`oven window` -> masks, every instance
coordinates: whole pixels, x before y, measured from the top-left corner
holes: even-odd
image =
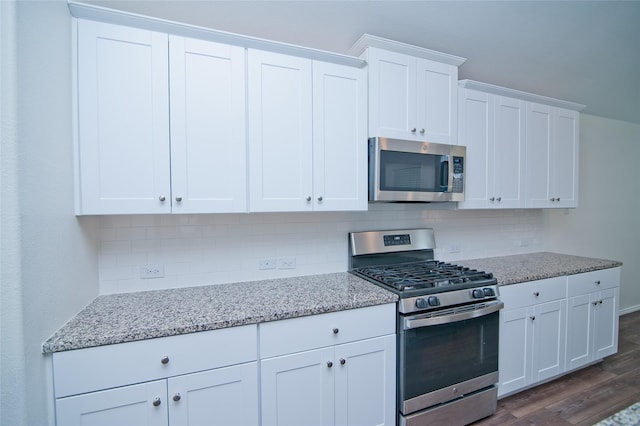
[[[380,155],[380,190],[385,191],[430,192],[446,192],[448,188],[447,184],[449,172],[448,156],[381,150]]]
[[[499,312],[477,318],[446,324],[425,327],[403,331],[401,337],[401,361],[405,365],[400,365],[402,399],[405,400],[468,380],[497,371],[498,367]]]

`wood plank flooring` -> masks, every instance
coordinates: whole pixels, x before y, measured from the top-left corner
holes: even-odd
[[[506,425],[592,425],[627,407],[640,400],[640,311],[620,316],[619,327],[619,342],[618,353],[606,358],[601,362],[555,380],[500,400],[497,411],[494,415],[473,424],[475,426]]]

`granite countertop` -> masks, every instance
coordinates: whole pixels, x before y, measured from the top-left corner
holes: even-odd
[[[617,261],[593,258],[546,252],[535,253],[456,261],[456,264],[493,273],[500,286],[561,276],[588,272],[622,266],[622,262]]]
[[[338,273],[238,283],[99,296],[46,341],[42,347],[43,353],[49,353],[189,333],[264,322],[397,302],[398,296],[349,273]]]

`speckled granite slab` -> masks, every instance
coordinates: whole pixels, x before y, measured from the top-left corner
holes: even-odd
[[[640,426],[640,402],[638,402],[600,422],[596,423],[596,426]]]
[[[622,266],[622,262],[617,261],[545,252],[496,257],[458,261],[454,262],[457,264],[493,273],[497,280],[499,285],[506,285],[549,278],[566,275],[576,274]]]
[[[373,284],[347,273],[330,274],[176,289],[99,296],[44,343],[42,349],[44,353],[49,353],[203,331],[350,309],[397,302],[397,296]]]

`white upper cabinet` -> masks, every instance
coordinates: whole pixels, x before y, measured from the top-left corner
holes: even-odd
[[[459,144],[467,146],[465,201],[458,204],[459,208],[524,208],[524,160],[525,138],[525,102],[520,100],[478,91],[461,87],[459,95]]]
[[[245,50],[240,47],[175,36],[170,36],[171,152],[172,212],[177,213],[238,212],[247,211],[245,86]]]
[[[563,208],[577,207],[578,201],[578,175],[579,115],[577,111],[530,102],[527,102],[527,148],[526,152],[527,168],[526,184],[527,188],[527,207]]]
[[[369,137],[385,137],[451,144],[457,144],[457,136],[458,68],[466,59],[365,34],[351,49],[349,53],[361,55],[367,60],[369,68]]]
[[[257,50],[249,50],[248,55],[249,127],[250,211],[303,211],[312,209],[312,60]]]
[[[169,213],[171,209],[169,134],[169,107],[167,34],[83,20],[78,20],[77,69],[78,74],[77,123],[78,137],[76,153],[79,166],[77,177],[77,211],[81,214],[154,213]]]
[[[263,51],[249,50],[248,58],[249,86],[249,139],[250,211],[367,210],[366,166],[366,75],[363,69],[356,68]]]

